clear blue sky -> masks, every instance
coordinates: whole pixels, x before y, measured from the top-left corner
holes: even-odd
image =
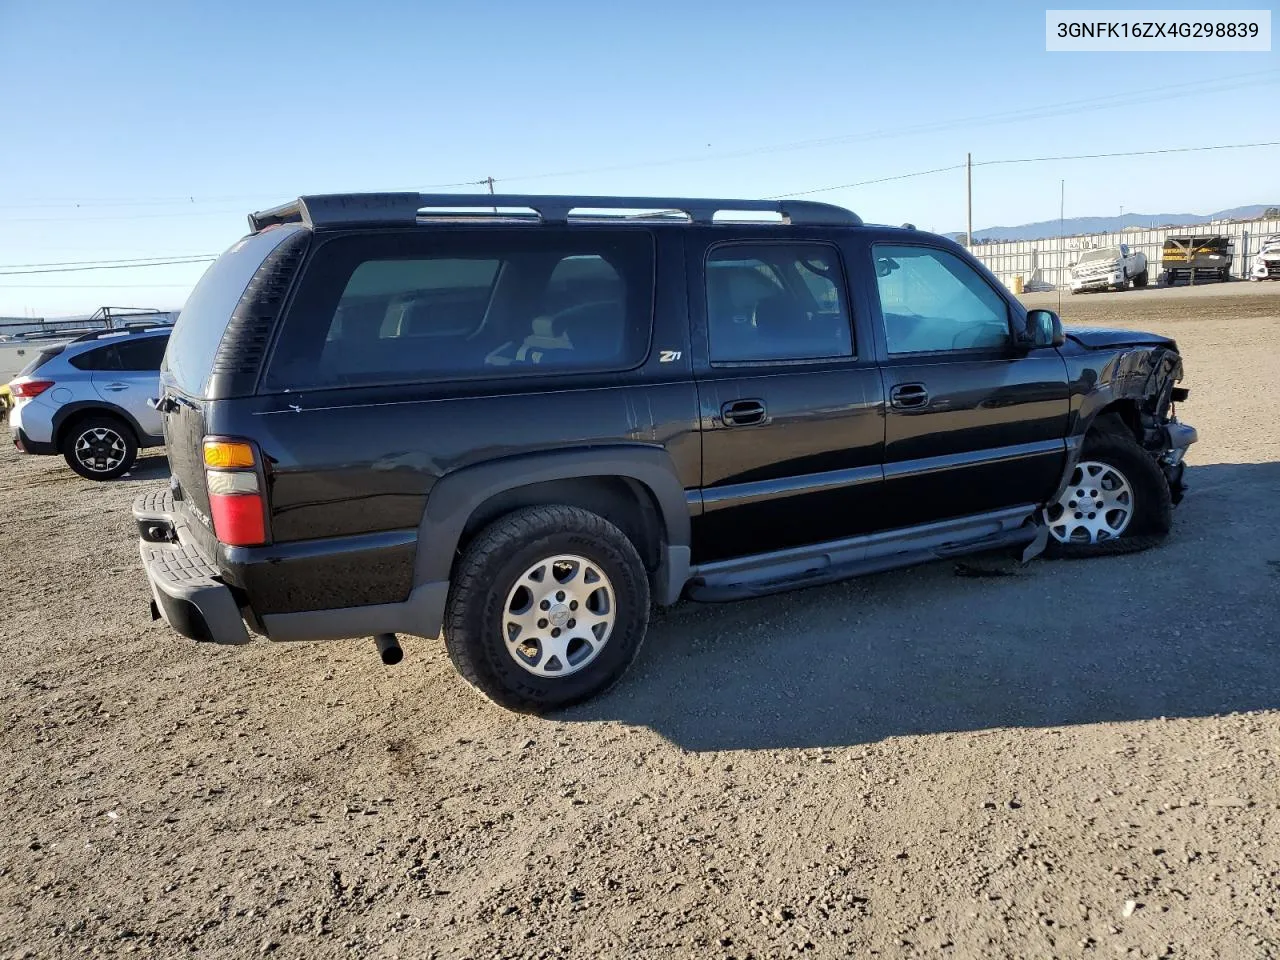
[[[306,192],[417,188],[494,176],[510,191],[766,196],[865,180],[982,159],[1280,140],[1280,64],[1276,53],[1046,53],[1043,3],[714,2],[401,2],[107,3],[0,0],[0,265],[218,252],[245,233],[244,213]],[[1279,147],[1155,158],[1065,161],[974,170],[974,228],[1057,217],[1059,178],[1067,180],[1067,215],[1210,211],[1246,203],[1280,201]],[[179,306],[204,267],[192,266],[0,277],[0,314],[62,314],[111,305]],[[949,230],[964,228],[964,174],[955,172],[812,195],[851,207],[868,219]],[[1049,110],[1057,104],[1108,96],[1118,105]],[[761,148],[830,138],[835,143],[760,153]]]

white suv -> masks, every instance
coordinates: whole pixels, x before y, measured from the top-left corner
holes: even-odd
[[[159,394],[159,371],[169,338],[170,326],[149,326],[92,332],[69,342],[46,345],[9,385],[15,405],[9,416],[10,432],[18,451],[30,454],[62,454],[72,470],[91,480],[111,480],[130,471],[139,448],[163,445],[161,416],[148,402]]]

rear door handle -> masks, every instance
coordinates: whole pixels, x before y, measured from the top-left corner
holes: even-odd
[[[907,383],[894,386],[890,392],[890,402],[892,407],[899,409],[908,409],[921,408],[928,405],[930,398],[926,386],[921,383]]]
[[[723,403],[721,409],[722,418],[726,426],[742,426],[763,423],[766,418],[766,408],[764,402],[758,399],[744,399]]]
[[[113,382],[106,385],[105,389],[113,392],[117,392],[129,389],[130,384],[121,382]]]

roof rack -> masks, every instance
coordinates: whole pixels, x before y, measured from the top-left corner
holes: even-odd
[[[172,328],[173,324],[164,322],[138,322],[123,324],[115,327],[91,331],[75,337],[71,342],[86,342],[114,336],[128,335],[132,333],[163,328],[167,329]]]
[[[546,223],[611,220],[650,220],[710,224],[719,212],[776,212],[786,223],[812,225],[862,225],[862,220],[855,213],[838,206],[813,201],[502,194],[422,194],[409,192],[311,195],[248,216],[253,233],[279,224],[300,223],[315,229],[369,225],[413,225],[424,219],[475,219],[534,220]],[[594,212],[617,210],[616,214]]]

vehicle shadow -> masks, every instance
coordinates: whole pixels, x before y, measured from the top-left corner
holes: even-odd
[[[144,481],[153,481],[168,477],[170,473],[170,466],[166,455],[162,453],[140,455],[133,468],[126,474],[114,481],[118,483]]]
[[[686,750],[851,746],[891,736],[1018,726],[1033,727],[1204,715],[1280,708],[1280,500],[1280,463],[1198,465],[1188,469],[1189,495],[1176,512],[1174,532],[1162,547],[1141,554],[1085,561],[1037,561],[1027,566],[988,564],[998,576],[957,576],[956,563],[942,562],[836,585],[730,605],[683,604],[655,617],[646,646],[630,676],[610,694],[560,715],[568,722],[611,720],[650,727]]]

